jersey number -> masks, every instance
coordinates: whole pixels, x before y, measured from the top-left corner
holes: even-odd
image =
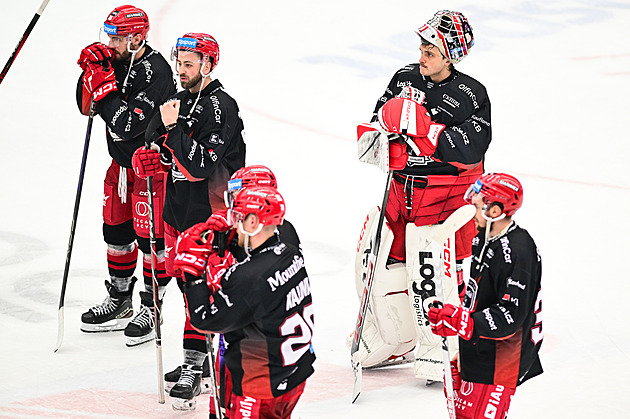
[[[282,343],[280,348],[283,359],[283,366],[294,365],[300,358],[305,353],[310,349],[312,334],[314,323],[314,315],[312,303],[305,306],[302,315],[297,312],[287,318],[280,327],[280,335],[289,337]]]
[[[539,290],[535,304],[534,309],[536,316],[536,321],[535,325],[531,328],[531,339],[535,346],[543,340],[542,319],[542,301],[541,290]]]

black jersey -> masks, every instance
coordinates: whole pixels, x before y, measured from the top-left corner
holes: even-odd
[[[208,332],[223,333],[227,344],[225,359],[233,381],[233,392],[238,395],[245,395],[257,398],[273,398],[284,394],[306,380],[314,371],[312,366],[315,356],[311,341],[314,322],[310,284],[302,256],[297,248],[273,236],[251,252],[250,256],[230,268],[221,280],[222,289],[211,297],[207,285],[203,283],[185,289],[185,295],[191,323],[195,328]]]
[[[485,87],[476,80],[456,70],[452,71],[451,75],[439,83],[432,82],[430,78],[420,74],[419,63],[406,66],[396,72],[383,95],[378,101],[374,110],[372,121],[377,121],[377,112],[386,102],[399,94],[403,87],[411,86],[425,93],[426,97],[423,103],[433,121],[447,126],[439,136],[436,150],[432,157],[410,155],[406,167],[398,173],[416,176],[439,175],[458,175],[465,171],[483,173],[483,158],[491,140],[490,103]]]
[[[207,220],[214,210],[224,209],[223,193],[226,189],[227,182],[233,173],[245,165],[245,156],[244,127],[236,101],[226,93],[218,80],[213,80],[203,89],[197,102],[197,94],[187,90],[177,93],[173,98],[181,100],[177,126],[159,141],[164,162],[171,165],[170,176],[167,177],[166,192],[163,216],[164,221],[181,232],[198,223]],[[147,130],[147,136],[151,141],[165,131],[160,115],[156,115],[150,126],[157,128]],[[195,110],[190,112],[196,101]]]
[[[95,112],[103,118],[107,129],[106,136],[109,154],[121,166],[130,168],[132,155],[139,148],[145,145],[145,132],[153,116],[159,112],[159,106],[169,97],[176,93],[176,89],[172,69],[160,53],[153,49],[149,45],[145,45],[145,52],[139,59],[134,61],[129,72],[130,62],[118,61],[112,61],[118,90],[109,94],[95,104]],[[83,107],[89,102],[89,98],[83,97],[84,93],[81,75],[77,88],[77,102],[80,110],[84,111]],[[127,84],[123,83],[128,73]]]
[[[468,341],[459,338],[462,379],[471,382],[501,385],[514,388],[530,378],[542,373],[542,368],[538,354],[543,337],[541,314],[541,259],[536,246],[528,232],[513,223],[504,234],[490,240],[486,246],[480,259],[485,233],[481,232],[473,241],[473,257],[471,263],[471,278],[467,286],[463,305],[471,309],[474,325],[472,338]]]
[[[277,226],[275,233],[279,240],[295,247],[299,250],[300,254],[302,254],[302,249],[299,237],[294,227],[288,220],[284,219],[282,224]],[[230,251],[237,261],[241,261],[245,259],[247,255],[244,249],[238,245],[238,238],[236,234],[229,247]]]

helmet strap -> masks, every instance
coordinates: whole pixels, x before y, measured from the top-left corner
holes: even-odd
[[[191,108],[187,117],[187,119],[191,117],[198,102],[200,98],[201,92],[203,90],[204,86],[205,80],[212,72],[212,66],[211,69],[208,73],[204,75],[203,70],[203,66],[206,64],[203,61],[199,71],[199,72],[201,76],[200,84],[198,94],[192,107]]]
[[[127,51],[131,53],[131,57],[129,66],[128,71],[125,77],[122,88],[122,93],[124,94],[126,89],[127,83],[136,54],[145,46],[146,42],[143,38],[137,49],[133,50],[130,48],[131,44],[131,37],[130,35],[127,44]]]
[[[247,255],[250,256],[250,251],[249,253],[250,248],[249,243],[249,238],[254,236],[258,234],[263,229],[264,225],[260,223],[254,232],[248,232],[244,230],[242,221],[238,221],[238,228],[240,232],[244,235],[244,248]]]

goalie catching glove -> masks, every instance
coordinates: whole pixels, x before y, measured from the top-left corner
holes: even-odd
[[[391,133],[408,136],[412,140],[408,143],[418,155],[429,156],[433,155],[437,147],[438,139],[440,134],[446,127],[442,124],[434,123],[431,119],[425,107],[413,100],[399,97],[396,97],[386,102],[378,111],[378,119],[383,129]]]
[[[470,340],[473,332],[473,320],[469,309],[459,306],[455,306],[447,303],[444,307],[440,308],[433,306],[428,310],[429,325],[433,333],[439,336],[454,336],[459,335],[465,340]]]

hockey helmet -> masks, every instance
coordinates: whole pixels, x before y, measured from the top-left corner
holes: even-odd
[[[143,40],[146,40],[148,32],[150,28],[148,16],[146,14],[142,9],[129,5],[125,5],[123,6],[119,6],[110,13],[104,23],[103,30],[106,34],[114,36],[120,36],[141,34]]]
[[[227,189],[224,194],[226,207],[230,208],[235,195],[244,188],[260,186],[269,186],[273,188],[277,188],[277,182],[274,173],[267,167],[263,165],[251,165],[237,170],[231,177],[227,185]]]
[[[202,62],[209,61],[212,65],[213,70],[219,62],[219,46],[215,38],[210,35],[202,33],[187,33],[182,37],[178,38],[176,45],[173,48],[171,54],[171,59],[173,60],[177,59],[177,55],[179,50],[196,52],[202,55]]]
[[[478,178],[476,182],[470,186],[465,195],[464,199],[467,203],[471,204],[476,195],[482,195],[487,205],[498,204],[502,207],[502,213],[507,216],[511,216],[522,206],[523,196],[523,191],[521,183],[513,176],[503,173],[487,173]]]
[[[437,12],[427,23],[419,28],[415,31],[421,38],[438,48],[444,57],[448,59],[454,64],[459,62],[468,55],[470,49],[474,44],[474,40],[472,28],[462,13],[445,10]]]
[[[255,214],[258,218],[260,223],[265,226],[272,225],[281,225],[286,211],[284,200],[281,194],[275,188],[269,187],[250,187],[241,191],[235,198],[232,206],[229,211],[229,220],[231,224],[236,224],[242,222],[249,214]]]

